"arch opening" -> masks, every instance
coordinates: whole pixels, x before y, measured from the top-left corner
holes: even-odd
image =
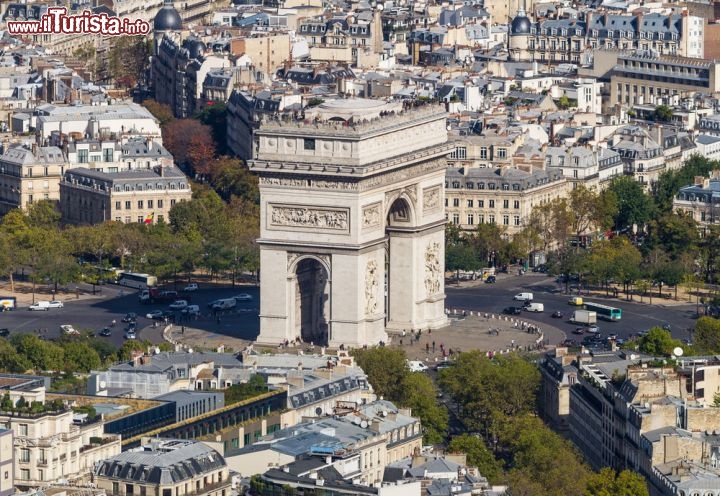
[[[295,270],[296,284],[295,312],[296,316],[295,323],[295,335],[300,337],[301,341],[325,347],[329,341],[329,301],[330,297],[329,284],[329,275],[323,264],[313,258],[305,258],[298,263]]]

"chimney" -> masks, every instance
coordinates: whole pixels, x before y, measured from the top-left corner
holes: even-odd
[[[37,145],[36,143],[32,143],[31,148],[32,153],[34,157],[37,157]]]
[[[373,419],[370,425],[371,432],[378,433],[380,432],[380,427],[381,423],[379,420]]]
[[[695,176],[694,179],[694,185],[697,186],[703,186],[705,178],[701,176]]]

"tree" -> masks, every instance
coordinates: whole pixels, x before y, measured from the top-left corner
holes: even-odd
[[[132,88],[138,85],[142,85],[146,83],[145,78],[149,64],[150,56],[152,52],[151,47],[151,41],[142,36],[121,36],[114,38],[108,54],[107,79],[113,81],[119,86],[126,88]]]
[[[448,452],[460,452],[466,454],[468,465],[477,467],[480,474],[488,479],[489,484],[499,484],[503,481],[502,462],[495,458],[482,439],[476,436],[464,434],[459,436],[453,437],[448,447]]]
[[[655,108],[654,115],[657,121],[668,122],[673,118],[673,112],[671,108],[665,105],[661,105]]]
[[[87,373],[94,369],[98,369],[101,365],[101,360],[97,351],[85,342],[72,341],[63,344],[65,364],[65,370],[69,372],[80,372]]]
[[[59,371],[64,369],[64,353],[62,348],[54,343],[42,340],[36,336],[27,334],[13,336],[11,340],[19,354],[25,357],[36,371]]]
[[[423,373],[417,372],[406,374],[403,384],[403,395],[398,401],[400,406],[410,408],[414,416],[420,418],[424,433],[424,443],[429,444],[440,444],[445,437],[448,426],[448,412],[436,399],[438,395],[438,389],[430,377]]]
[[[640,229],[651,219],[654,217],[655,206],[652,200],[645,192],[641,184],[630,177],[626,176],[622,176],[613,180],[608,188],[602,195],[613,195],[617,206],[617,213],[614,219],[614,229],[619,230],[630,228],[636,224]]]
[[[404,397],[404,389],[405,377],[409,372],[406,362],[406,356],[404,350],[398,348],[382,347],[354,350],[353,355],[359,366],[364,370],[368,377],[368,381],[372,386],[377,395],[396,402]]]
[[[663,251],[669,255],[672,260],[677,260],[683,254],[696,252],[699,239],[699,235],[696,222],[693,218],[691,214],[668,214],[650,223],[650,247],[655,247],[659,246]]]
[[[160,123],[161,127],[164,127],[168,123],[174,120],[172,110],[169,105],[163,104],[151,99],[147,99],[142,102],[142,104]]]
[[[682,343],[678,339],[673,339],[669,331],[666,330],[659,327],[652,327],[647,334],[638,339],[639,350],[650,355],[657,356],[669,356],[673,354],[673,350],[677,347],[681,347]]]
[[[705,316],[703,316],[697,319],[693,336],[694,345],[700,354],[713,354],[720,353],[720,320]]]
[[[618,209],[614,195],[600,195],[593,190],[589,190],[583,186],[579,186],[571,191],[567,205],[570,230],[576,237],[579,242],[581,236],[595,230],[603,230],[611,226]]]
[[[193,172],[206,178],[212,177],[216,173],[215,168],[217,164],[215,159],[216,151],[216,145],[211,136],[211,130],[209,126],[202,125],[202,129],[197,133],[190,136],[187,151],[187,156],[189,164],[192,168]]]
[[[229,151],[227,144],[227,105],[223,102],[213,102],[213,104],[205,107],[199,114],[195,116],[199,121],[211,128],[212,132],[212,137],[217,147],[217,151],[219,155],[226,155]]]
[[[61,214],[58,209],[56,203],[50,200],[41,200],[30,205],[27,211],[27,225],[36,228],[47,229],[51,229],[55,230],[59,229]]]
[[[587,487],[583,496],[649,496],[646,480],[640,475],[626,469],[618,474],[609,467],[605,467],[598,472],[590,475],[587,482]]]
[[[190,163],[190,144],[194,136],[204,136],[203,142],[211,141],[210,133],[211,131],[209,127],[204,125],[198,121],[193,119],[178,119],[168,122],[163,128],[163,141],[165,148],[173,155],[174,161],[182,166]],[[195,153],[195,160],[203,160],[205,157]]]
[[[481,268],[483,265],[477,257],[473,248],[465,244],[458,244],[446,247],[445,260],[446,270],[456,272],[457,278],[459,282],[459,273],[461,270],[468,271],[475,271]]]

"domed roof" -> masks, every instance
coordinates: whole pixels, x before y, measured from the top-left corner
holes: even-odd
[[[177,11],[173,6],[171,0],[165,0],[163,7],[159,10],[154,19],[154,31],[178,31],[182,29],[182,19]]]
[[[190,58],[195,59],[203,55],[207,48],[205,44],[199,39],[190,37],[183,42],[183,47],[188,50]]]
[[[531,28],[531,23],[530,19],[526,16],[524,10],[519,10],[516,16],[511,23],[510,35],[525,35],[530,34]]]

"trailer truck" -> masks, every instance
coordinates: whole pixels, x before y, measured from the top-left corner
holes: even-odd
[[[597,323],[597,314],[595,311],[581,310],[577,310],[573,312],[571,322],[578,324],[588,325],[592,325]]]

